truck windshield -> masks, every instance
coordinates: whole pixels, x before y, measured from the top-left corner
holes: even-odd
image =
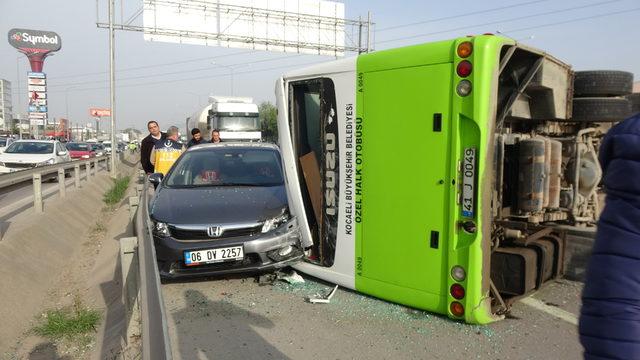
[[[259,130],[259,118],[256,116],[251,117],[243,116],[222,116],[218,118],[218,126],[219,130],[236,131]]]

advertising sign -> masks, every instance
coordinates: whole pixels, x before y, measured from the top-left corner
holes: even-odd
[[[39,85],[43,86],[46,85],[46,79],[34,78],[29,78],[28,81],[28,85]]]
[[[107,117],[111,116],[111,112],[110,109],[90,108],[89,110],[89,114],[93,117]]]
[[[47,117],[47,113],[41,112],[29,112],[29,117],[30,119],[35,118],[42,119]]]
[[[33,92],[46,92],[46,86],[29,85],[28,87],[28,91]]]
[[[46,78],[46,74],[41,72],[28,72],[28,78],[32,79],[35,78],[44,79]]]
[[[57,51],[61,49],[61,39],[59,35],[54,32],[37,30],[19,29],[11,29],[8,34],[9,43],[18,50],[29,53],[48,53]]]
[[[48,111],[46,105],[29,105],[29,112],[40,112],[45,113]]]
[[[44,119],[38,119],[30,118],[29,120],[31,125],[34,126],[43,126],[44,124]]]
[[[47,92],[34,92],[30,91],[28,94],[28,99],[31,100],[45,99],[47,98],[46,93]]]

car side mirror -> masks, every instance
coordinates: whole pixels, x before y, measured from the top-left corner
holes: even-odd
[[[58,154],[56,155],[61,156],[66,156],[68,152],[66,151],[60,151],[56,153]]]
[[[154,188],[155,189],[161,182],[163,178],[163,174],[161,173],[153,173],[151,174],[150,174],[148,179],[151,184],[153,184]]]

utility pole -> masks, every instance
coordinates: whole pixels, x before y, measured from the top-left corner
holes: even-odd
[[[114,149],[116,145],[115,131],[116,127],[115,80],[115,60],[114,37],[114,29],[113,25],[114,21],[114,0],[109,0],[109,33],[110,73],[110,100],[111,122],[111,143],[112,149]],[[116,165],[116,152],[112,151],[110,159],[110,175],[114,180],[117,176]]]

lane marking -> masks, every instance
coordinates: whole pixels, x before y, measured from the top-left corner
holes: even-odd
[[[547,313],[550,315],[560,319],[576,326],[578,325],[578,320],[577,316],[569,312],[554,306],[550,306],[539,300],[535,298],[531,297],[526,297],[528,298],[521,299],[520,302],[536,309]]]

